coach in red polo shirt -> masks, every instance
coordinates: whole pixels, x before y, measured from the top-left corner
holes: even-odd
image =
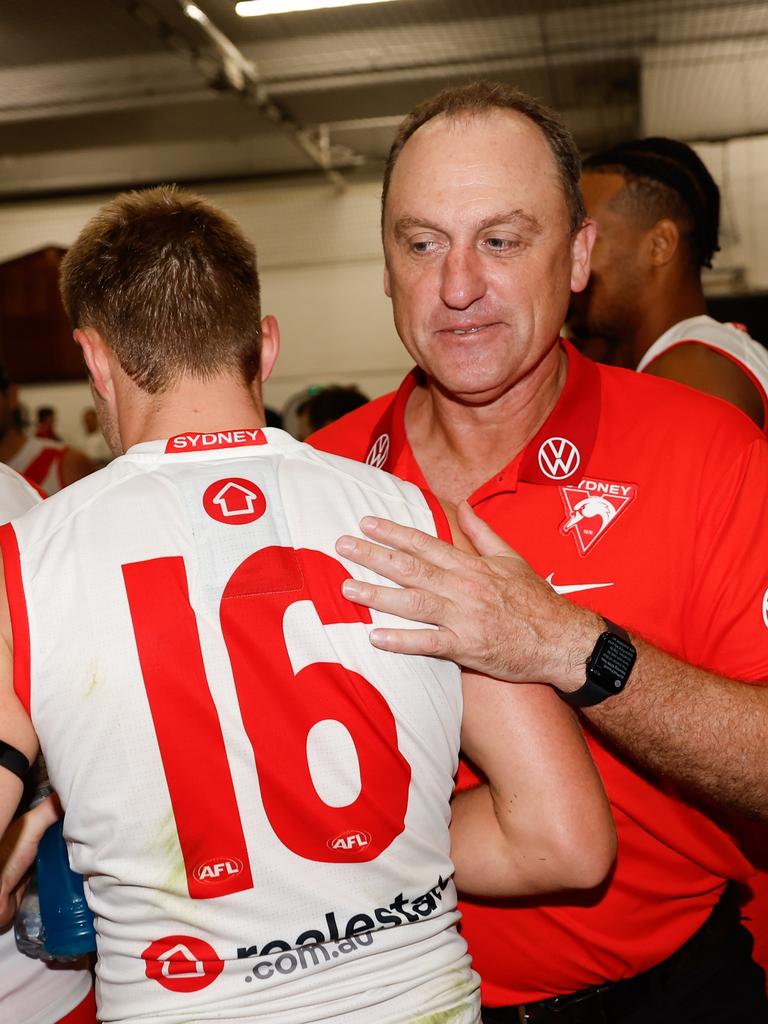
[[[591,895],[492,906],[465,902],[463,930],[483,981],[484,1020],[680,1024],[768,1021],[763,974],[756,966],[727,881],[747,881],[753,873],[731,820],[735,812],[768,816],[768,690],[743,683],[768,680],[768,443],[753,424],[718,401],[665,381],[591,364],[557,338],[570,293],[586,285],[593,234],[578,191],[578,158],[571,138],[552,112],[508,87],[479,84],[439,95],[405,121],[390,156],[384,187],[385,282],[400,336],[418,366],[400,388],[313,436],[316,446],[367,461],[428,487],[444,500],[468,503],[536,572],[461,506],[460,519],[485,558],[476,559],[384,524],[365,528],[370,537],[417,554],[401,559],[365,542],[343,541],[343,554],[378,567],[406,589],[387,591],[352,583],[345,592],[351,599],[436,622],[441,629],[371,634],[380,647],[452,657],[513,681],[535,679],[551,684],[579,708],[616,817],[620,850],[613,878]],[[474,778],[465,765],[460,784]]]

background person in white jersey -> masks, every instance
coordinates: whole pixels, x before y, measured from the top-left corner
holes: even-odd
[[[81,451],[62,442],[47,438],[27,436],[20,424],[16,386],[8,377],[4,369],[0,366],[0,461],[8,465],[30,481],[46,495],[53,494],[74,481],[92,472],[95,467]]]
[[[434,1014],[458,1024],[478,1020],[477,980],[457,930],[448,823],[462,707],[458,670],[450,663],[382,654],[367,642],[371,616],[340,596],[349,565],[334,554],[335,540],[371,511],[443,536],[449,533],[440,507],[415,487],[374,469],[311,450],[279,430],[265,429],[258,378],[267,376],[277,352],[277,324],[260,313],[254,251],[229,219],[194,196],[161,189],[117,198],[87,226],[62,264],[62,294],[85,356],[104,434],[121,457],[0,531],[9,613],[0,650],[0,737],[32,758],[40,741],[64,814],[72,867],[84,874],[98,938],[97,993],[100,1020],[107,1022],[257,1021],[269,1024],[403,1022]],[[598,778],[570,712],[547,687],[508,688],[467,673],[462,740],[490,783],[459,801],[451,821],[457,880],[466,890],[499,895],[597,885],[611,865],[615,836]],[[18,781],[0,772],[0,826],[13,807]]]
[[[17,950],[12,926],[9,922],[0,932],[0,1020],[14,1024],[96,1024],[95,1007],[93,1003],[91,977],[87,966],[65,967],[61,964],[50,965],[23,955]],[[41,502],[40,495],[18,474],[0,463],[0,520],[5,521],[18,516]],[[8,831],[0,844],[0,862],[17,855],[19,845],[23,843],[23,823],[20,818]]]
[[[604,349],[599,360],[672,379],[722,398],[742,409],[760,426],[768,430],[768,351],[736,325],[719,323],[708,315],[701,280],[702,267],[709,267],[718,248],[720,191],[699,156],[687,144],[667,138],[649,138],[628,142],[592,156],[584,162],[581,182],[588,216],[598,224],[589,284],[583,292],[573,295],[569,325],[579,339],[600,338]]]

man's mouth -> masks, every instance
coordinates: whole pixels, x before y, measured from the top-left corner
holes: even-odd
[[[453,326],[448,324],[439,328],[439,332],[445,334],[450,334],[456,336],[468,336],[476,334],[480,332],[496,326],[495,322],[487,322],[489,323],[472,324],[461,326]]]

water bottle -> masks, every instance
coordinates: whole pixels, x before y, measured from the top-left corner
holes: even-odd
[[[67,851],[62,831],[63,823],[59,820],[49,827],[41,839],[36,859],[37,886],[43,931],[44,946],[49,956],[57,960],[73,960],[96,949],[92,912],[88,907],[85,899],[82,876],[72,871],[69,865]]]
[[[82,877],[70,869],[61,821],[57,821],[44,833],[39,846],[32,877],[14,921],[14,931],[17,948],[26,956],[44,961],[59,960],[73,960],[96,949],[92,915],[85,901]],[[35,763],[34,795],[28,806],[33,807],[51,793],[44,761],[41,754]]]

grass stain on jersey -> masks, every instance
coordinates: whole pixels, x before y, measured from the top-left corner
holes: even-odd
[[[168,872],[163,890],[174,895],[187,896],[188,892],[186,870],[179,843],[175,819],[171,810],[164,817],[158,828],[156,844],[168,866]]]
[[[414,1018],[411,1018],[408,1024],[469,1024],[469,1021],[476,1019],[474,1015],[476,1008],[471,1002],[462,1002],[461,1004],[446,1010],[437,1011]],[[468,1012],[473,1016],[467,1017]]]
[[[94,659],[89,665],[87,671],[87,681],[83,691],[83,698],[88,699],[92,698],[103,684],[103,676],[99,668],[98,662]]]

